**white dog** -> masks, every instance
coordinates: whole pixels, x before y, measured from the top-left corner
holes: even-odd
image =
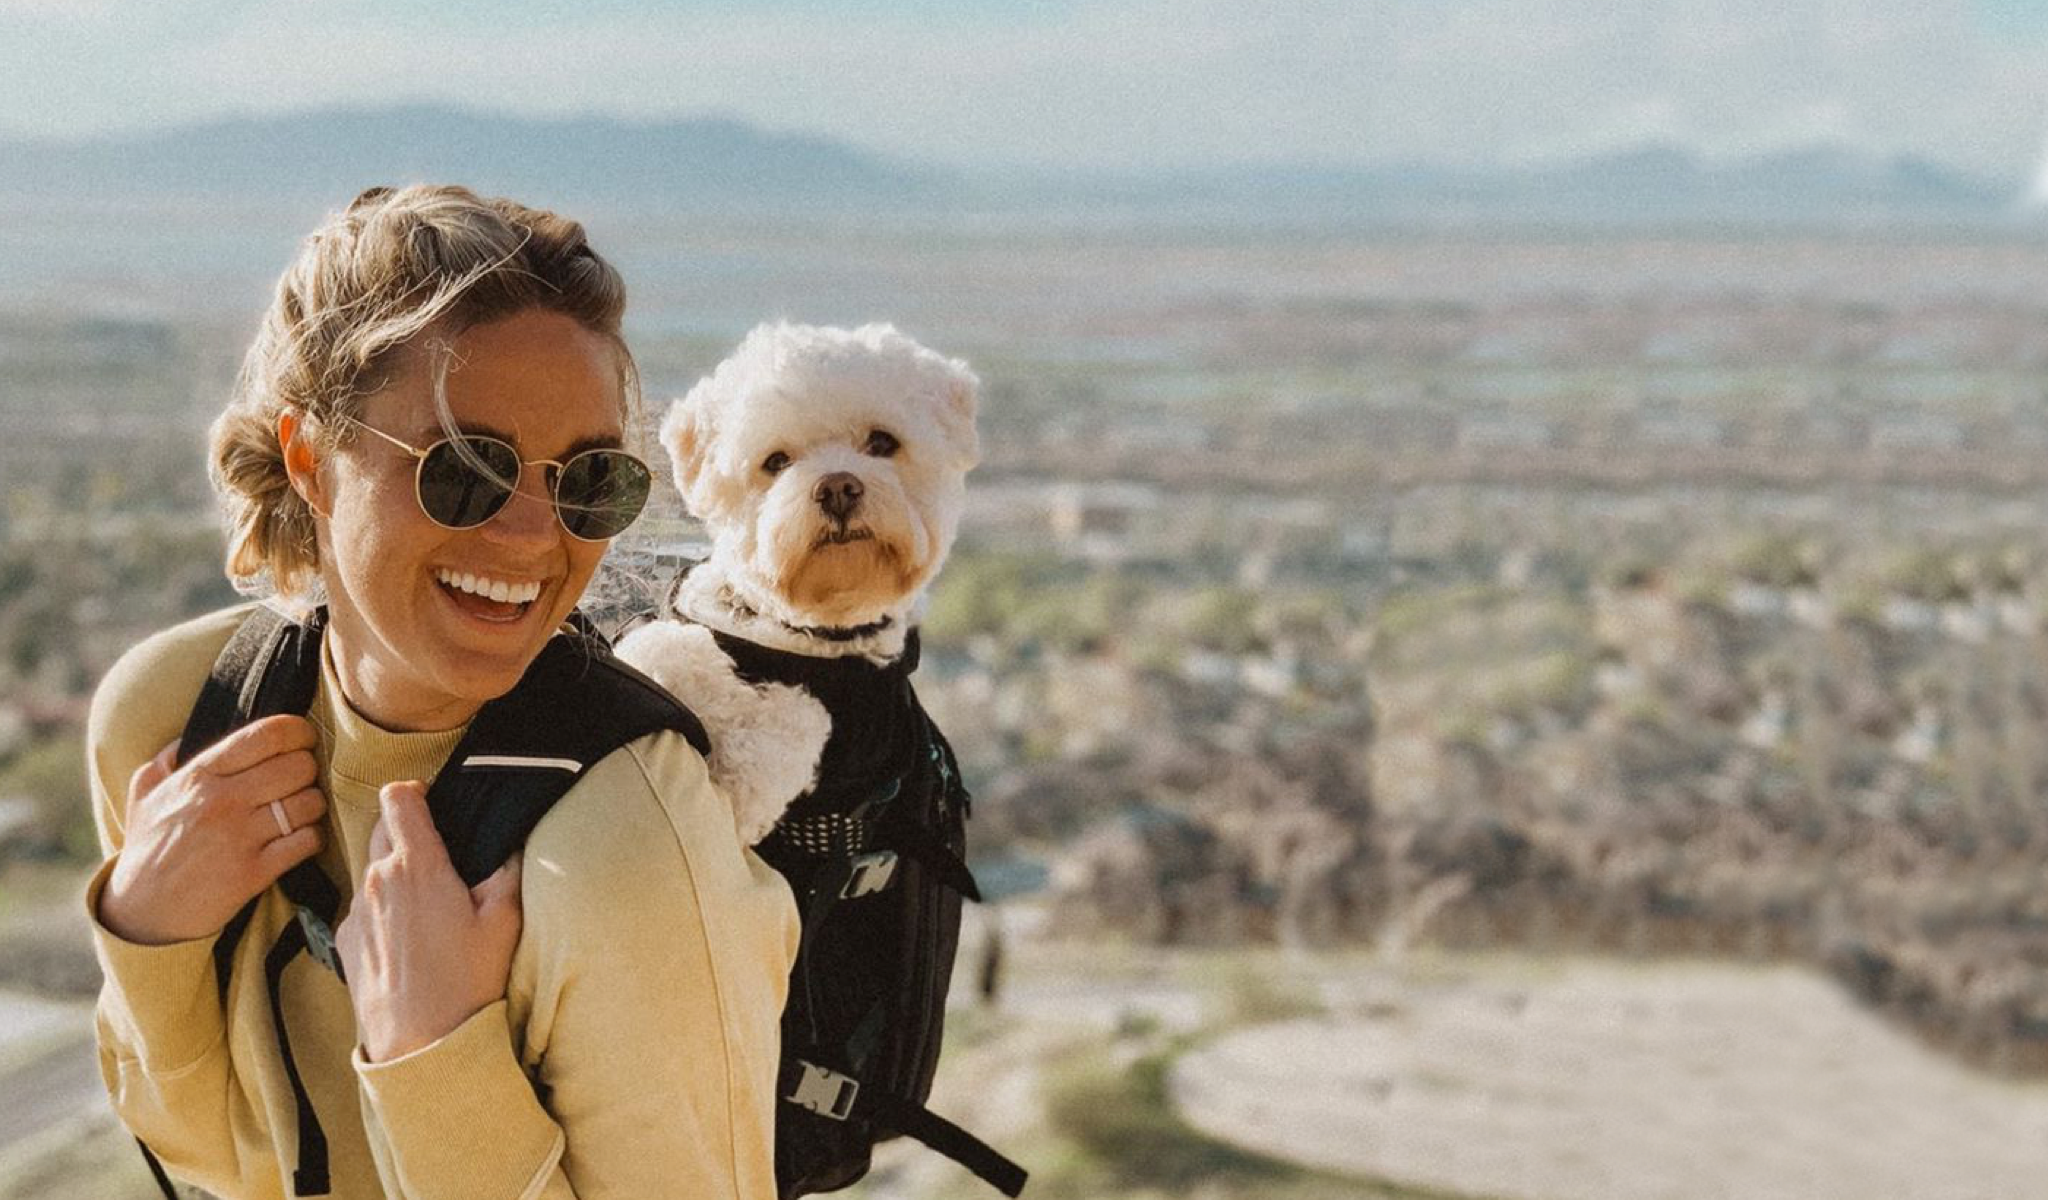
[[[712,539],[709,559],[689,569],[671,594],[664,617],[622,638],[617,654],[673,691],[703,720],[712,739],[711,774],[734,803],[737,828],[749,845],[768,835],[791,804],[845,826],[872,790],[897,788],[914,754],[937,761],[936,737],[908,685],[917,655],[913,629],[925,590],[951,548],[964,500],[964,476],[979,460],[974,421],[978,381],[964,363],[935,354],[886,324],[844,329],[779,324],[761,326],[668,412],[661,429],[684,501]]]

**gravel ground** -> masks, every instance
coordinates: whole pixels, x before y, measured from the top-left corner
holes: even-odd
[[[1696,964],[1627,965],[1589,961],[1555,965],[1491,963],[1457,981],[1398,983],[1380,975],[1334,1015],[1254,1027],[1228,1035],[1181,1059],[1172,1076],[1173,1097],[1187,1119],[1214,1137],[1297,1162],[1455,1192],[1525,1200],[2015,1200],[2048,1196],[2048,1086],[2011,1084],[1970,1073],[1860,1009],[1828,981],[1799,969]]]
[[[92,1005],[88,1001],[48,999],[0,989],[0,1077],[43,1055],[60,1043],[84,1043],[91,1037]],[[0,1095],[12,1100],[17,1093],[7,1092]]]
[[[67,1041],[51,1051],[0,1074],[0,1096],[7,1100],[0,1104],[0,1162],[4,1162],[14,1145],[62,1123],[108,1110],[106,1096],[90,1041]]]
[[[1364,959],[1249,955],[1212,960],[1130,949],[1024,947],[998,1018],[960,1012],[933,1106],[1004,1147],[1026,1148],[1039,1121],[1040,1065],[1076,1039],[1107,1047],[1113,1031],[1141,1018],[1168,1034],[1191,1032],[1221,1016],[1249,970],[1327,1014],[1235,1029],[1183,1056],[1172,1073],[1173,1097],[1185,1118],[1208,1134],[1281,1159],[1453,1194],[1517,1200],[2025,1200],[2048,1197],[2048,1085],[2004,1083],[1971,1073],[1858,1008],[1828,981],[1800,969],[1424,956],[1403,971]],[[43,1143],[98,1095],[87,1049],[90,1005],[0,993],[0,1091],[21,1129],[0,1129],[0,1168]],[[955,1167],[914,1146],[885,1146],[861,1197],[953,1196],[975,1186]],[[129,1184],[139,1167],[120,1156],[102,1174]],[[45,1178],[28,1194],[0,1182],[0,1195],[53,1194]],[[81,1197],[109,1185],[81,1169]]]
[[[55,1194],[36,1170],[49,1153],[82,1135],[92,1121],[111,1122],[91,1042],[92,1005],[83,1001],[58,1001],[0,990],[0,1200],[47,1200]],[[141,1169],[139,1156],[133,1166]]]

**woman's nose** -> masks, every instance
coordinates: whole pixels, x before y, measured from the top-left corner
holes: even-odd
[[[484,536],[495,542],[519,546],[552,545],[562,533],[551,497],[531,492],[525,486],[515,490],[500,510],[479,528]]]

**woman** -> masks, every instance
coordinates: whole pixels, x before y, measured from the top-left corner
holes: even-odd
[[[573,222],[452,187],[373,189],[315,233],[284,277],[213,438],[213,473],[228,515],[231,575],[328,610],[320,687],[309,713],[251,723],[174,770],[176,739],[213,659],[248,609],[212,614],[153,637],[123,656],[94,697],[89,767],[107,861],[87,891],[106,980],[97,1019],[102,1069],[118,1114],[174,1174],[233,1200],[292,1196],[298,1122],[294,1093],[272,1024],[262,958],[292,913],[273,881],[309,857],[350,897],[336,942],[349,986],[303,956],[282,975],[281,998],[296,1068],[327,1140],[334,1197],[770,1197],[776,1029],[797,928],[787,888],[741,844],[696,752],[677,734],[643,737],[593,766],[531,833],[522,859],[471,890],[455,874],[424,810],[423,791],[481,705],[509,690],[569,614],[636,498],[579,489],[581,481],[645,470],[621,455],[633,369],[618,332],[624,289]],[[260,895],[220,1000],[211,949],[225,921]]]

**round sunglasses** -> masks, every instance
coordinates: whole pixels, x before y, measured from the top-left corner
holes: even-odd
[[[644,507],[651,485],[650,469],[638,457],[615,447],[585,450],[564,461],[544,459],[522,460],[514,446],[496,437],[474,434],[445,437],[421,449],[353,417],[341,419],[399,448],[417,460],[414,494],[421,510],[432,522],[447,529],[467,529],[483,524],[501,510],[517,486],[525,465],[536,465],[552,470],[551,497],[554,511],[564,530],[579,540],[596,542],[612,539],[629,527]]]

